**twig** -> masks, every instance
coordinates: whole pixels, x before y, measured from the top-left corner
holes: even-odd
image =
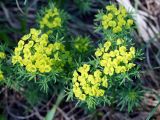
[[[19,10],[22,14],[25,14],[19,5],[19,4],[18,0],[16,0],[16,4]]]
[[[17,119],[22,119],[20,120],[27,119],[28,119],[34,116],[36,114],[34,113],[29,114],[31,115],[23,116],[18,116],[14,114],[10,111],[9,107],[7,105],[6,109],[8,114]]]
[[[153,68],[150,62],[149,52],[149,48],[148,47],[150,46],[147,46],[146,51],[146,56],[148,65],[151,70]]]
[[[36,107],[32,108],[35,110],[35,114],[39,119],[40,120],[44,120],[44,117],[41,116],[37,108]]]
[[[0,94],[4,92],[6,90],[4,89],[8,89],[5,87],[4,86],[0,92]]]
[[[65,119],[66,120],[71,120],[63,110],[58,107],[57,106],[57,110],[62,114]]]
[[[70,115],[76,108],[77,107],[73,107],[67,114],[68,115]]]
[[[25,0],[24,3],[25,6],[27,2],[27,0]]]
[[[5,16],[9,24],[14,28],[19,28],[19,26],[18,26],[12,22],[9,14],[8,10],[2,2],[1,1],[1,6],[3,11],[4,11]]]

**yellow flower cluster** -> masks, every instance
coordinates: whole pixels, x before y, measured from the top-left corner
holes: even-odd
[[[42,34],[40,30],[35,30],[37,29],[32,28],[29,34],[24,35],[18,43],[18,47],[15,48],[14,52],[14,56],[12,56],[12,63],[14,64],[19,63],[20,65],[25,67],[27,71],[33,73],[37,72],[44,73],[50,72],[52,70],[52,66],[56,64],[56,61],[61,61],[61,59],[59,57],[59,53],[60,51],[64,51],[64,45],[58,42],[56,42],[53,44],[49,43],[47,34]]]
[[[47,27],[51,29],[52,28],[61,27],[61,18],[59,12],[57,8],[53,8],[55,9],[47,9],[44,16],[40,21],[40,27],[43,28],[46,26]]]
[[[4,59],[6,56],[4,52],[0,52],[0,59]]]
[[[132,61],[135,56],[135,48],[133,47],[131,47],[128,51],[127,48],[124,46],[119,45],[117,49],[113,50],[110,50],[111,46],[111,42],[109,41],[107,42],[105,42],[104,46],[102,48],[98,48],[95,53],[95,56],[99,58],[100,58],[100,64],[103,68],[104,67],[103,71],[105,75],[109,75],[112,76],[115,72],[116,74],[123,73],[130,70],[131,68],[135,66],[135,65],[136,64],[132,63]],[[120,44],[123,40],[118,39],[117,42],[117,44]]]
[[[72,78],[73,84],[73,91],[76,97],[81,100],[86,100],[87,98],[87,96],[99,97],[104,95],[105,92],[104,88],[107,88],[108,86],[107,78],[103,76],[101,71],[99,70],[94,71],[94,72],[92,75],[90,72],[90,66],[91,65],[85,64],[81,67],[79,67],[77,71],[75,70],[73,74],[73,80]]]
[[[127,18],[128,14],[127,16],[127,12],[125,8],[121,6],[120,7],[118,10],[117,7],[114,5],[109,5],[107,6],[106,7],[106,8],[108,12],[109,13],[104,14],[102,17],[102,23],[103,29],[111,29],[113,33],[117,33],[122,31],[124,29],[129,29],[133,24],[133,20],[129,18]]]

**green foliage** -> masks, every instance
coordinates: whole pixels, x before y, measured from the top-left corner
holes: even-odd
[[[83,0],[74,0],[75,4],[76,4],[80,11],[80,12],[84,13],[89,12],[92,8],[93,3],[92,0],[86,0],[84,3]]]
[[[2,114],[0,116],[0,120],[7,120],[6,116]]]
[[[79,52],[82,53],[86,53],[88,50],[89,52],[89,50],[91,47],[91,42],[90,44],[91,40],[90,41],[89,37],[83,37],[79,36],[74,40],[73,41],[74,43],[73,44],[74,48]]]
[[[126,107],[128,112],[132,112],[133,110],[133,108],[138,107],[140,104],[140,100],[142,99],[143,91],[137,87],[138,88],[131,88],[131,85],[130,87],[121,89],[119,93],[119,98],[118,96],[119,101],[118,99],[119,102],[118,106],[120,106],[120,110],[124,110]]]

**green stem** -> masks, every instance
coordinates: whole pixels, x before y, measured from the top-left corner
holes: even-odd
[[[55,104],[54,104],[52,108],[47,114],[45,118],[45,120],[53,120],[56,112],[56,110],[59,105],[63,99],[64,97],[64,91],[61,91],[59,95]]]

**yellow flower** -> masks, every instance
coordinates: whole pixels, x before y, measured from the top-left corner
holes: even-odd
[[[81,100],[85,100],[86,99],[86,95],[84,94],[83,94],[78,98]]]
[[[117,67],[120,62],[121,61],[119,61],[116,59],[114,59],[112,63],[114,67],[114,68],[118,68]]]
[[[108,21],[112,20],[113,16],[113,14],[109,13],[107,16]]]
[[[6,56],[4,52],[0,52],[0,59],[2,59],[6,58]]]
[[[117,15],[121,14],[120,13],[120,10],[115,10],[114,14]]]
[[[99,48],[98,48],[95,53],[95,56],[98,57],[102,55],[103,53],[103,51]]]
[[[12,63],[15,64],[18,62],[22,65],[22,57],[20,56],[13,56],[12,59]]]
[[[61,18],[60,17],[56,17],[53,22],[53,27],[61,27]]]
[[[125,55],[126,51],[127,50],[125,46],[121,46],[119,49],[119,51],[121,55]]]
[[[38,30],[34,28],[31,28],[30,30],[30,34],[32,34],[32,36],[36,36],[40,35],[41,31],[42,30]]]
[[[127,71],[126,67],[125,66],[121,66],[121,71],[122,73]]]
[[[99,70],[96,70],[94,73],[94,77],[97,78],[101,76],[102,74],[103,73]]]
[[[115,52],[114,51],[110,51],[109,55],[111,56],[109,57],[115,57]]]
[[[114,52],[115,56],[119,56],[119,51],[118,50],[114,50]]]
[[[106,88],[108,87],[108,83],[106,78],[102,78],[102,86]]]
[[[100,90],[99,92],[99,96],[104,96],[105,91],[104,90]]]
[[[122,17],[120,20],[119,18],[118,25],[118,26],[122,26],[120,27],[125,26],[126,22]]]
[[[132,19],[128,19],[127,22],[127,26],[129,27],[133,25],[133,20]]]
[[[104,71],[104,74],[112,76],[114,73],[114,68],[112,67],[105,67],[103,73]]]
[[[114,8],[115,8],[115,5],[110,5],[106,6],[106,8],[109,12],[110,11]]]
[[[75,86],[78,87],[79,87],[79,83],[77,82],[75,82]]]
[[[77,82],[77,78],[75,77],[73,77],[72,80],[72,82]]]
[[[118,67],[116,67],[115,71],[118,75],[121,71],[121,67],[119,65]]]
[[[110,58],[110,54],[108,53],[104,53],[102,57],[102,58],[106,60]]]
[[[83,67],[87,73],[90,69],[90,65],[86,64],[84,64]]]
[[[104,43],[104,47],[107,48],[109,48],[111,46],[111,42],[109,41],[108,41]],[[107,51],[106,50],[106,52],[107,52]]]
[[[101,66],[107,66],[107,60],[101,60],[100,63]]]
[[[36,66],[32,64],[27,64],[26,69],[28,72],[35,73],[37,69],[36,70]]]
[[[127,68],[128,70],[135,66],[135,64],[133,63],[129,63],[128,65],[127,63]]]
[[[18,45],[20,48],[23,47],[24,43],[23,39],[22,41],[21,39],[18,43]]]
[[[130,52],[129,54],[126,54],[126,58],[124,58],[128,60],[128,61],[132,60],[133,56]]]
[[[19,48],[15,48],[14,52],[16,56],[19,56],[21,52],[21,49]]]
[[[109,21],[108,25],[111,27],[115,27],[116,26],[116,22],[113,20],[114,21]]]
[[[34,41],[29,41],[27,45],[28,45],[29,49],[30,48],[34,45]]]
[[[40,45],[43,46],[47,46],[48,42],[47,40],[42,40],[41,42],[40,40]]]
[[[3,73],[4,72],[0,71],[0,81],[4,79]]]
[[[126,7],[120,6],[120,10],[122,15],[125,17],[127,12],[125,8]]]
[[[108,22],[106,21],[102,21],[102,25],[104,29],[106,29],[110,26],[108,26]]]
[[[45,73],[46,72],[50,72],[51,71],[51,67],[48,65],[44,66]]]
[[[75,77],[79,77],[77,76],[79,75],[76,70],[73,72],[73,76]]]
[[[94,76],[92,75],[88,75],[88,81],[90,82],[94,81]]]
[[[26,40],[28,40],[31,36],[31,34],[28,34],[24,35],[21,39],[25,41]]]
[[[116,6],[114,5],[109,5],[105,7],[107,8],[106,9],[109,11],[113,11],[113,12],[117,10]]]
[[[31,60],[28,59],[28,58],[24,58],[26,59],[22,59],[24,60],[22,61],[24,65],[31,64],[32,63]]]
[[[130,50],[130,51],[134,56],[135,52],[135,47],[131,47]]]
[[[51,55],[52,53],[52,49],[48,47],[44,49],[46,50],[45,51],[47,55]]]
[[[121,39],[117,39],[117,45],[119,45],[123,43],[125,41]]]
[[[117,33],[122,31],[122,27],[118,26],[117,26],[113,28],[113,33]]]
[[[102,18],[103,21],[108,20],[108,16],[107,15],[103,15]]]

